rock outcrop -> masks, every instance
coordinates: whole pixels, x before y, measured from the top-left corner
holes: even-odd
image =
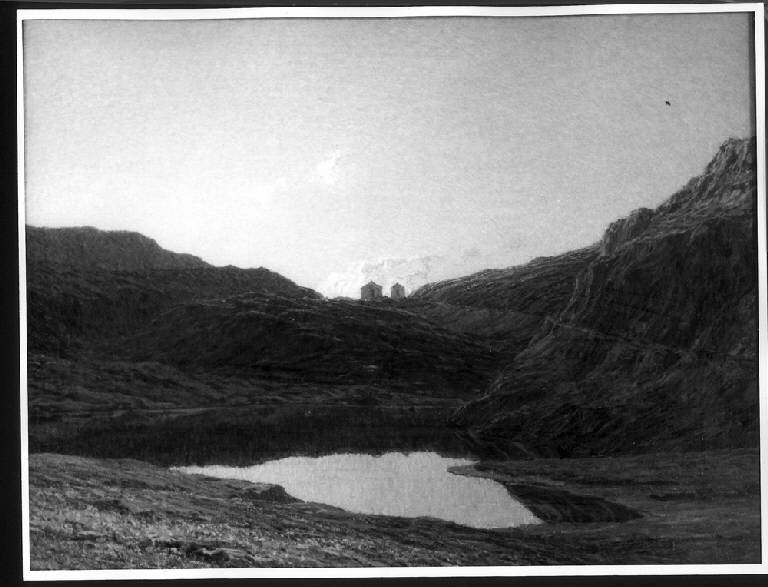
[[[504,355],[513,355],[522,350],[545,321],[561,312],[568,303],[577,275],[599,255],[599,247],[592,246],[559,255],[537,258],[521,266],[483,271],[465,277],[429,284],[417,290],[407,300],[407,307],[447,328],[485,337]]]
[[[649,225],[653,218],[653,211],[647,208],[641,208],[634,211],[626,218],[620,219],[612,223],[606,231],[600,243],[600,255],[611,255],[615,250],[625,243],[630,241],[643,232]]]
[[[757,286],[755,140],[727,140],[705,170],[655,210],[641,210],[609,226],[596,254],[576,276],[567,303],[558,314],[545,320],[526,346],[500,373],[484,396],[461,408],[452,422],[465,428],[476,444],[494,454],[573,456],[666,449],[697,449],[751,445],[757,441],[758,417],[756,306]]]

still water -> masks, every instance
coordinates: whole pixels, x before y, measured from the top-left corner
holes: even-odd
[[[502,528],[540,522],[536,517],[512,497],[502,485],[491,480],[453,474],[448,471],[448,467],[472,464],[473,460],[443,457],[433,452],[414,452],[407,454],[391,452],[377,456],[365,454],[337,454],[319,457],[289,457],[249,467],[233,467],[220,465],[179,467],[182,472],[281,485],[291,495],[299,499],[331,505],[356,513],[409,517],[428,516],[476,528]]]

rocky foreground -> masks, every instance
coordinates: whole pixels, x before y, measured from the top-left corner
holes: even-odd
[[[544,459],[524,461],[489,461],[455,471],[460,474],[481,475],[500,481],[546,523],[503,530],[478,530],[430,519],[410,519],[352,514],[332,507],[294,500],[279,487],[190,475],[128,459],[97,459],[51,454],[33,454],[30,458],[31,570],[52,569],[187,568],[204,567],[308,567],[601,564],[759,563],[760,559],[760,501],[757,450],[742,450],[587,459]]]

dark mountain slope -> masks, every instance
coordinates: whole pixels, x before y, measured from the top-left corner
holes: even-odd
[[[526,264],[505,269],[483,271],[469,276],[425,285],[413,293],[405,302],[410,309],[448,328],[489,338],[498,350],[513,355],[522,350],[547,317],[557,315],[567,304],[577,276],[598,254],[598,246],[592,246],[556,256],[537,258]]]
[[[107,233],[90,228],[53,230],[29,228],[28,233],[28,350],[77,360],[83,357],[122,361],[153,361],[176,366],[187,372],[212,371],[250,377],[267,375],[285,382],[368,383],[421,389],[469,397],[486,386],[497,362],[485,342],[472,336],[450,331],[392,303],[364,304],[346,300],[329,301],[269,270],[211,266],[195,258],[162,250],[153,241],[135,233]]]
[[[570,456],[661,449],[685,449],[749,445],[757,440],[756,244],[755,239],[755,140],[728,140],[703,172],[655,210],[642,209],[610,225],[599,245],[599,254],[578,274],[567,305],[557,317],[546,320],[529,344],[497,378],[486,395],[463,408],[454,418],[482,447],[504,453]]]
[[[455,305],[500,310],[509,310],[540,315],[546,315],[559,312],[571,293],[576,275],[597,256],[598,247],[593,246],[552,257],[539,257],[523,265],[504,269],[487,270],[465,277],[428,284],[415,291],[410,297]]]
[[[188,254],[180,254],[163,249],[153,240],[138,233],[126,231],[104,231],[92,227],[50,228],[26,226],[27,260],[31,262],[40,260],[94,269],[98,268],[111,270],[132,271],[154,269],[172,269],[212,267],[199,258]]]
[[[250,291],[265,292],[297,297],[320,297],[316,293],[266,269],[241,269],[234,267],[213,267],[192,256],[173,253],[159,248],[154,241],[135,233],[110,233],[90,228],[78,229],[42,229],[27,227],[27,274],[28,340],[30,350],[63,353],[71,347],[100,346],[103,340],[145,327],[147,322],[158,313],[184,301],[228,296]]]
[[[368,304],[355,301],[287,298],[283,296],[250,293],[229,298],[186,303],[158,316],[143,332],[119,342],[134,360],[155,360],[188,368],[244,370],[286,376],[303,381],[362,382],[403,386],[413,390],[428,388],[439,394],[448,389],[466,396],[486,385],[495,360],[487,347],[472,337],[446,330],[412,313],[385,302]]]

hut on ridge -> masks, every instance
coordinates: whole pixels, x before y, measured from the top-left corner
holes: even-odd
[[[365,285],[361,287],[361,300],[377,300],[382,299],[382,286],[379,285],[372,281],[370,281]]]

